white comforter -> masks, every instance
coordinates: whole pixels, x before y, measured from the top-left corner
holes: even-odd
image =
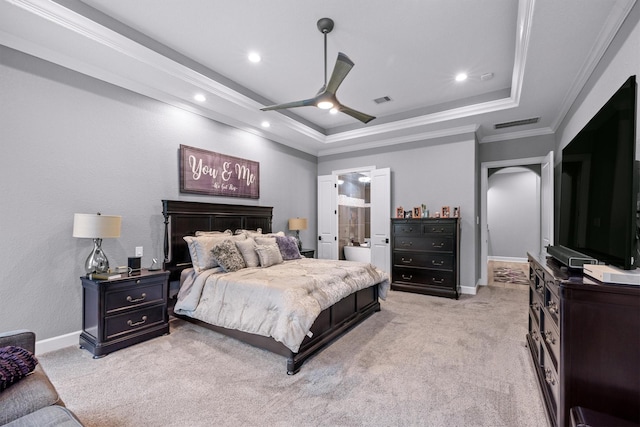
[[[192,317],[214,325],[270,337],[282,343],[294,352],[298,352],[299,347],[320,312],[350,294],[378,283],[380,299],[385,299],[389,286],[389,276],[370,264],[348,261],[324,260],[303,258],[289,261],[266,268],[247,268],[231,273],[224,273],[218,268],[204,271],[191,281],[186,281],[180,290],[175,308],[176,313]]]

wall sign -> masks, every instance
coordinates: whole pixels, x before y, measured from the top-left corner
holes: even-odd
[[[259,199],[259,162],[238,158],[196,148],[180,144],[180,192],[255,199]]]

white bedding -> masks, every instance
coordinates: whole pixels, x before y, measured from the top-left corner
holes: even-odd
[[[207,270],[185,281],[180,290],[174,310],[179,314],[189,316],[210,324],[274,338],[294,352],[298,352],[300,345],[320,312],[356,291],[379,283],[379,297],[385,300],[389,285],[388,275],[370,264],[348,261],[324,260],[303,258],[289,261],[266,268],[246,268],[230,273],[225,273],[219,268]]]

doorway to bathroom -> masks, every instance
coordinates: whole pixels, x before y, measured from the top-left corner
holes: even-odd
[[[350,260],[366,262],[370,262],[371,214],[370,184],[371,180],[370,172],[365,171],[361,172],[352,172],[338,175],[338,257],[342,260]]]

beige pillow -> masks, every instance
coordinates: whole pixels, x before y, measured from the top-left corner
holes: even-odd
[[[256,245],[256,251],[258,255],[260,262],[260,267],[267,267],[278,264],[283,263],[283,259],[277,244],[271,245]]]
[[[272,245],[277,244],[276,239],[275,237],[261,237],[255,236],[254,239],[257,245]]]
[[[263,229],[259,228],[255,230],[253,230],[237,229],[233,234],[237,235],[241,234],[245,234],[248,237],[253,237],[258,235],[262,235],[262,230]]]
[[[225,235],[229,236],[233,235],[232,231],[230,230],[226,230],[224,231],[196,231],[195,234],[196,237],[203,236],[208,236]]]
[[[243,258],[247,267],[257,267],[260,265],[260,261],[258,255],[256,251],[256,244],[255,240],[251,238],[246,238],[248,239],[235,241],[236,246]]]
[[[218,265],[211,251],[215,245],[220,243],[226,239],[231,239],[234,241],[247,239],[245,235],[231,236],[224,234],[218,235],[196,236],[185,236],[183,238],[188,244],[194,270],[198,273],[211,268],[218,266]]]

